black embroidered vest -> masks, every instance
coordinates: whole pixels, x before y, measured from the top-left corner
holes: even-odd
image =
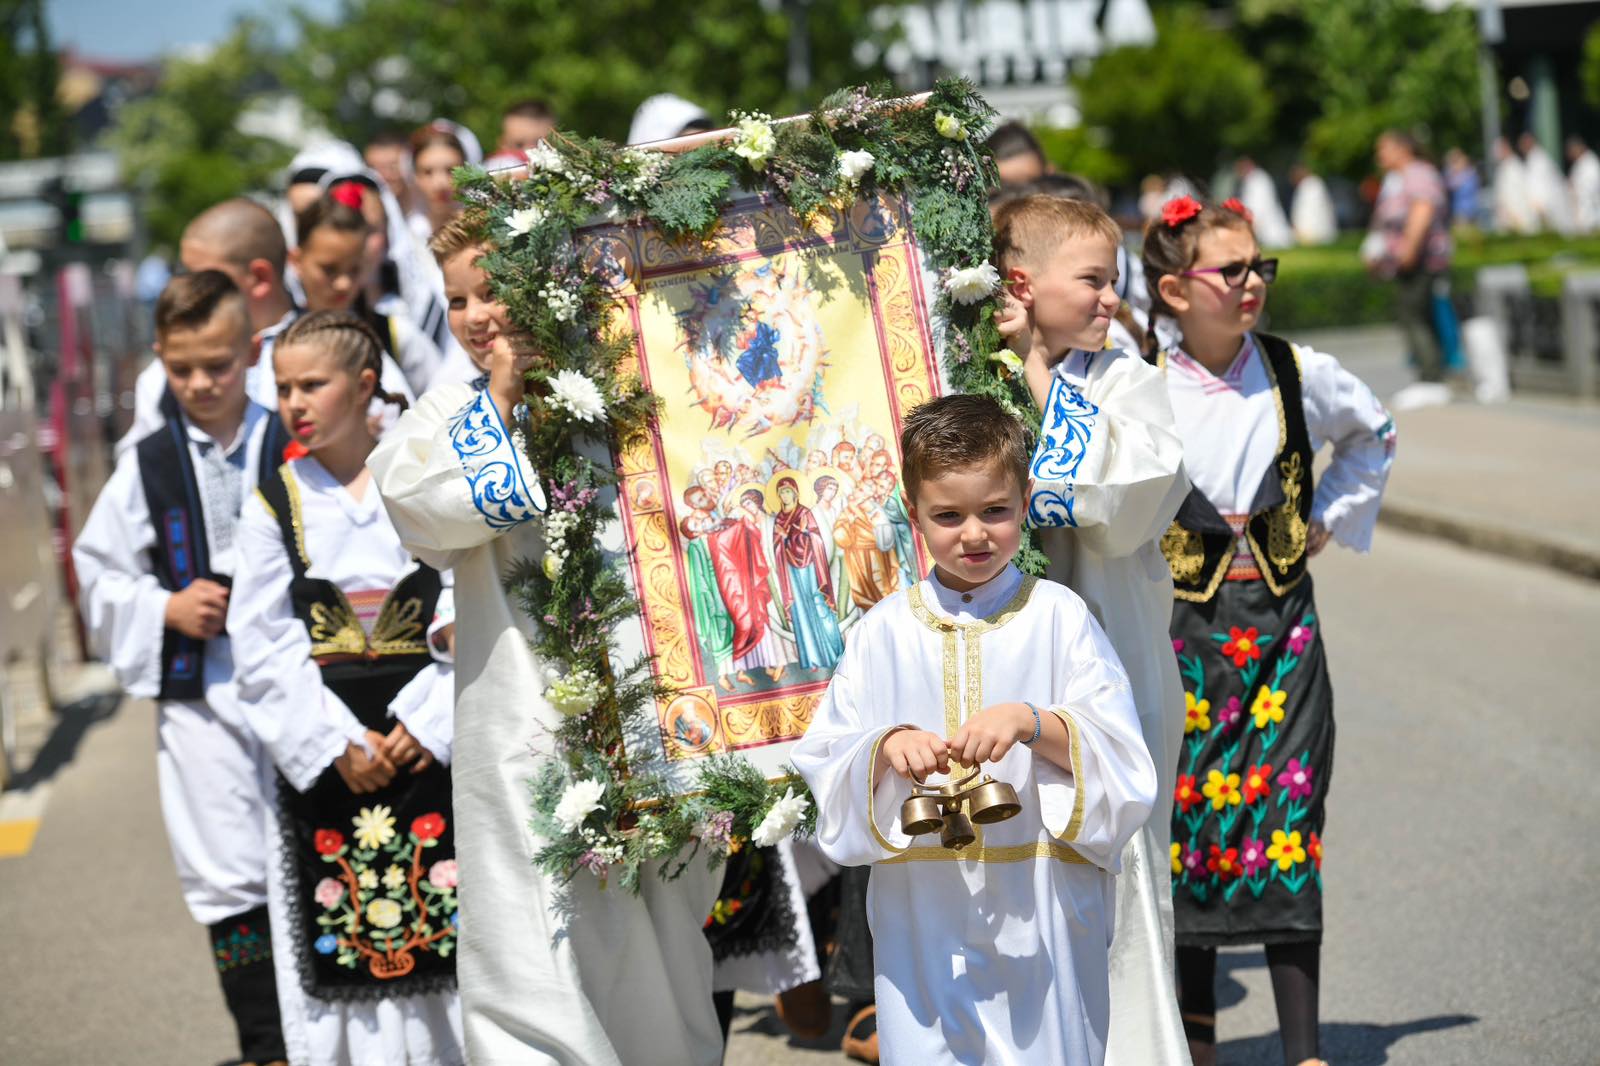
[[[1291,346],[1280,338],[1258,332],[1254,337],[1272,384],[1279,425],[1279,448],[1257,491],[1244,534],[1265,583],[1275,596],[1285,595],[1305,574],[1307,537],[1314,495],[1313,454],[1305,420],[1299,362]],[[1236,549],[1234,531],[1207,497],[1194,487],[1159,544],[1171,568],[1176,598],[1192,602],[1209,602],[1224,581]],[[1156,355],[1155,364],[1165,370],[1165,354]]]
[[[199,486],[180,406],[170,389],[165,389],[159,405],[165,425],[136,444],[136,454],[147,505],[157,540],[152,569],[161,587],[175,593],[200,578],[231,586],[230,577],[212,573]],[[204,698],[204,642],[169,628],[164,631],[161,659],[162,667],[159,698],[169,700]],[[289,438],[276,414],[269,416],[259,458],[258,480],[274,468]]]
[[[261,481],[259,491],[278,524],[293,573],[289,592],[294,613],[306,627],[312,642],[311,654],[321,668],[323,680],[365,722],[363,690],[380,678],[412,677],[432,661],[425,633],[434,616],[442,585],[438,571],[420,561],[415,569],[403,575],[386,596],[369,635],[346,595],[330,580],[309,577],[299,484],[290,463],[284,463]],[[373,711],[387,711],[387,698]]]

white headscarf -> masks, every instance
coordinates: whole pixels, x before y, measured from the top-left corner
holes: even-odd
[[[639,144],[677,137],[685,126],[695,122],[711,121],[711,116],[701,107],[681,97],[668,93],[651,96],[641,104],[634,114],[628,136],[628,144]]]
[[[442,118],[436,118],[428,124],[430,127],[446,131],[454,135],[462,146],[467,164],[476,166],[483,162],[484,156],[480,142],[473,132],[461,124]]]

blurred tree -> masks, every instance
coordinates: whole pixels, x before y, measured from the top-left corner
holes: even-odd
[[[1105,131],[1108,150],[1125,160],[1135,174],[1180,172],[1206,180],[1227,153],[1255,147],[1269,131],[1275,104],[1261,68],[1230,35],[1214,27],[1203,10],[1185,5],[1156,11],[1157,40],[1151,45],[1113,49],[1099,57],[1083,75],[1074,79],[1085,126]]]
[[[0,159],[64,155],[70,147],[70,130],[57,97],[61,68],[50,38],[42,0],[0,0],[0,89]]]
[[[1477,145],[1480,133],[1476,22],[1470,6],[1455,5],[1441,11],[1429,10],[1416,0],[1243,0],[1240,9],[1240,41],[1267,66],[1271,88],[1280,101],[1280,120],[1272,131],[1280,154],[1303,151],[1315,168],[1356,178],[1371,173],[1374,139],[1386,128],[1402,128],[1414,134],[1435,154],[1452,145]]]
[[[126,179],[143,194],[143,209],[153,243],[175,246],[186,222],[204,208],[228,197],[271,186],[278,170],[287,164],[292,151],[277,141],[240,132],[239,119],[253,100],[274,86],[268,72],[275,60],[271,34],[262,23],[242,20],[216,49],[202,58],[168,59],[157,91],[124,106],[110,140],[120,153]]]
[[[1587,34],[1584,42],[1581,75],[1585,98],[1590,107],[1600,110],[1600,23],[1596,23]]]
[[[502,107],[530,95],[551,101],[565,129],[622,140],[635,107],[653,93],[678,92],[720,118],[732,106],[781,114],[802,109],[837,87],[882,77],[879,46],[888,30],[874,14],[895,0],[586,0],[348,0],[336,21],[322,22],[300,13],[302,47],[284,73],[311,109],[323,115],[334,130],[358,143],[381,125],[414,125],[440,115],[465,123],[492,149]],[[791,18],[802,18],[810,34],[811,91],[797,94],[787,87]]]

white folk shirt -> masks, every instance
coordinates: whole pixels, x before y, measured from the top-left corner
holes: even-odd
[[[1247,334],[1232,365],[1218,378],[1180,349],[1169,349],[1166,381],[1190,479],[1223,516],[1248,516],[1264,476],[1280,449],[1278,410],[1269,375],[1253,337]],[[1312,513],[1342,545],[1360,552],[1369,550],[1397,440],[1392,418],[1371,390],[1332,356],[1294,345],[1301,376],[1302,405],[1313,452],[1332,444],[1333,456],[1316,485]]]
[[[581,874],[565,886],[537,871],[532,860],[541,843],[530,828],[530,780],[553,753],[552,736],[561,719],[541,696],[549,680],[527,642],[538,626],[508,599],[502,579],[516,561],[543,557],[538,518],[545,504],[535,473],[513,443],[487,393],[443,383],[404,414],[368,461],[391,516],[409,550],[455,574],[458,731],[455,740],[454,788],[462,925],[457,967],[471,1061],[495,1066],[672,1064],[715,1066],[722,1057],[722,1038],[711,1003],[713,960],[701,928],[721,885],[721,872],[692,861],[677,881],[666,882],[647,869],[637,897]],[[622,533],[614,522],[601,531],[601,545],[620,553]]]
[[[157,767],[162,813],[186,903],[195,921],[208,926],[260,906],[267,901],[267,848],[264,826],[261,752],[246,726],[236,691],[230,640],[225,634],[204,642],[205,699],[159,702],[157,716]],[[135,451],[123,452],[72,548],[86,632],[95,655],[112,667],[124,692],[136,698],[155,698],[160,690],[166,607],[171,596],[152,572],[151,556],[159,548]],[[201,484],[200,517],[208,537],[212,573],[227,575],[235,571],[236,550],[219,546],[234,539],[239,510],[220,514],[217,502],[231,498],[229,486],[206,492],[207,457],[220,451],[244,495],[253,491],[271,413],[252,403],[233,442],[218,442],[185,419],[191,463]]]
[[[365,744],[365,730],[343,701],[323,685],[307,628],[293,612],[289,590],[293,572],[278,523],[258,494],[246,503],[239,531],[239,570],[235,577],[230,614],[240,695],[250,724],[291,786],[306,791],[352,741]],[[459,999],[454,992],[385,999],[342,1001],[314,999],[303,991],[289,935],[274,960],[285,1040],[291,1062],[299,1066],[393,1063],[414,1066],[456,1066],[463,1061]],[[358,501],[311,456],[286,464],[299,492],[308,577],[328,580],[348,595],[392,589],[415,565],[386,517],[374,483]],[[423,668],[396,696],[389,709],[418,741],[444,763],[452,762],[453,678],[449,665],[436,661]],[[283,844],[275,802],[267,808],[272,860],[269,870],[269,905],[274,931],[293,930],[288,899],[297,886]]]
[[[1109,1017],[1108,961],[1114,913],[1114,878],[1124,845],[1144,823],[1156,795],[1156,773],[1142,738],[1127,679],[1114,652],[1082,600],[1062,585],[1029,579],[1011,567],[970,594],[953,592],[932,577],[877,604],[850,635],[842,661],[793,759],[818,802],[817,843],[829,858],[843,865],[875,864],[867,896],[877,973],[875,987],[882,1061],[887,1064],[971,1063],[1088,1066],[1102,1062]],[[1059,717],[1070,733],[1071,769],[1056,766],[1019,744],[983,771],[1015,787],[1022,810],[1010,820],[981,827],[981,838],[959,853],[942,848],[936,836],[914,839],[901,829],[901,803],[911,795],[910,783],[896,774],[874,775],[880,745],[895,726],[908,725],[947,736],[976,711],[1006,701],[1029,701]]]
[[[1111,1064],[1184,1063],[1188,1055],[1173,982],[1173,924],[1168,853],[1171,808],[1185,708],[1170,632],[1173,598],[1171,575],[1158,544],[1190,488],[1183,470],[1183,451],[1161,373],[1128,350],[1073,351],[1055,366],[1031,471],[1030,517],[1049,562],[1047,577],[1076,591],[1104,629],[1130,679],[1143,736],[1158,778],[1157,797],[1145,826],[1126,846],[1117,887],[1116,932],[1112,947],[1112,1019],[1106,1059]]]

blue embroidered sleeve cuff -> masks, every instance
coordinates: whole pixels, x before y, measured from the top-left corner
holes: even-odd
[[[1028,507],[1028,522],[1039,528],[1075,527],[1077,523],[1073,515],[1075,486],[1079,471],[1094,434],[1099,407],[1084,397],[1074,384],[1058,376],[1053,378],[1047,399],[1037,447],[1030,462],[1030,475],[1033,485]]]
[[[541,488],[525,474],[526,460],[517,454],[511,435],[487,390],[478,393],[449,423],[450,439],[467,481],[474,504],[487,524],[494,529],[509,528],[531,519],[543,512],[545,503]]]

